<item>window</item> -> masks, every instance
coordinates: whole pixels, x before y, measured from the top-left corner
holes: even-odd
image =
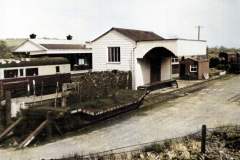
[[[172,65],[172,74],[178,74],[179,72],[179,64],[176,64]]]
[[[190,65],[190,72],[197,72],[197,65],[193,64],[195,65]]]
[[[10,70],[4,70],[4,78],[13,78],[18,77],[18,69],[14,69]]]
[[[38,74],[38,68],[27,68],[26,71],[26,76],[37,76]]]
[[[108,47],[108,62],[120,62],[120,47]]]
[[[172,60],[172,64],[178,64],[179,62],[179,61],[178,57],[173,57]]]
[[[58,66],[56,66],[56,73],[59,73],[60,71],[60,67]]]
[[[23,74],[23,69],[18,70],[20,71],[20,77],[22,77],[24,73]]]
[[[78,61],[78,65],[88,65],[88,60],[85,58],[79,58]]]

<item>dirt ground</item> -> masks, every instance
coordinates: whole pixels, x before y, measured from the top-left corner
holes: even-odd
[[[0,150],[0,159],[8,160],[12,159],[17,160],[39,159],[44,158],[48,159],[53,158],[59,158],[77,153],[80,154],[84,154],[103,151],[120,147],[143,143],[186,135],[199,130],[202,124],[205,124],[211,128],[224,125],[235,124],[240,124],[240,76],[233,76],[229,79],[221,80],[217,80],[207,88],[195,93],[160,104],[138,110],[101,123],[90,128],[92,129],[85,130],[83,134],[61,140],[41,146],[30,148],[23,150],[16,150],[12,149]]]
[[[106,153],[106,152],[102,153],[86,155],[85,156],[79,155],[75,155],[72,157],[68,157],[60,159],[55,160],[88,160],[92,159],[109,160],[238,160],[240,156],[240,151],[239,153],[240,145],[240,126],[225,126],[220,128],[208,129],[206,131],[206,152],[204,153],[201,152],[201,142],[202,136],[200,131],[191,135],[188,135],[184,137],[173,139],[166,140],[163,142],[157,142],[150,144],[146,144],[139,150],[128,150],[125,152],[113,152],[115,153],[110,152]]]

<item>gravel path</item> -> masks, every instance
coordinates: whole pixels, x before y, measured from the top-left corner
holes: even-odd
[[[202,124],[207,124],[208,127],[213,127],[230,124],[240,124],[240,76],[233,76],[232,78],[224,80],[217,80],[209,87],[200,91],[187,96],[175,99],[162,104],[159,104],[132,112],[114,119],[102,122],[96,126],[83,134],[61,140],[41,146],[14,151],[14,149],[0,150],[0,160],[30,160],[34,159],[38,160],[42,158],[57,158],[75,153],[84,154],[91,152],[98,152],[120,147],[126,146],[174,137],[186,135],[192,132],[199,130]]]

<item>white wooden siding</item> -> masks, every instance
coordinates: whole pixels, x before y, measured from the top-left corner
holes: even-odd
[[[4,70],[2,69],[0,69],[0,79],[3,79],[4,77]]]
[[[167,80],[171,79],[172,72],[170,71],[172,70],[171,67],[171,57],[163,57],[161,61],[161,81]]]
[[[25,41],[24,43],[14,50],[14,52],[42,52],[40,51],[44,52],[44,49],[40,47],[32,42],[28,41]]]
[[[150,82],[150,64],[142,59],[147,52],[156,47],[163,47],[169,50],[177,56],[188,55],[202,55],[206,54],[206,42],[202,41],[180,40],[181,39],[175,40],[149,41],[137,42],[137,43],[129,38],[114,30],[113,30],[108,33],[90,44],[92,48],[93,60],[93,71],[98,71],[113,70],[115,69],[125,71],[132,71],[132,83],[133,89],[137,89],[138,86],[145,84]],[[171,79],[171,73],[172,68],[171,63],[171,57],[162,59],[161,70],[161,80],[166,80]],[[108,47],[120,47],[120,51],[121,53],[120,57],[121,59],[120,63],[116,62],[108,62]]]
[[[126,71],[132,70],[132,57],[133,49],[135,45],[135,42],[119,33],[113,30],[104,36],[97,40],[91,44],[93,57],[93,71],[113,70],[115,69],[119,70]],[[108,47],[120,47],[120,63],[114,63],[108,62]]]
[[[19,67],[12,67],[4,68],[0,68],[0,79],[4,79],[4,70],[7,70],[18,69],[18,73],[20,69],[23,69],[24,71],[24,76],[21,77],[25,77],[25,69],[30,68],[38,68],[38,75],[41,76],[48,75],[52,75],[57,74],[56,71],[56,66],[59,66],[60,68],[60,72],[58,73],[70,73],[70,64],[63,64],[59,65],[53,65],[39,66],[35,66]]]

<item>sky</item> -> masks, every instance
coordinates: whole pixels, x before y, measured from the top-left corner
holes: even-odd
[[[166,38],[171,38],[176,37],[180,38],[197,39],[197,25],[202,26],[201,31],[201,40],[207,40],[209,47],[220,46],[233,47],[240,48],[240,0],[0,0],[0,38],[27,38],[29,34],[34,33],[39,37],[44,37],[64,39],[70,33],[74,39],[84,41],[90,41],[107,31],[112,27],[117,27],[152,31]]]

